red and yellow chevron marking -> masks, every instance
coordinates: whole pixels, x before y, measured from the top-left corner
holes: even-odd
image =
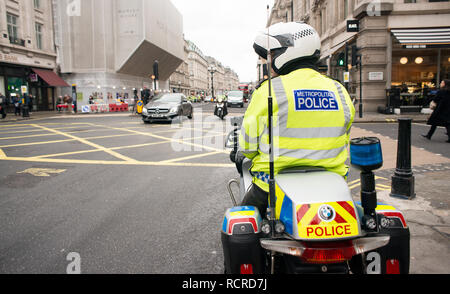
[[[299,237],[303,239],[333,239],[353,237],[359,235],[359,226],[357,220],[355,208],[353,202],[349,201],[344,201],[342,202],[322,203],[298,205],[297,208],[297,218]],[[333,220],[327,221],[322,220],[319,216],[319,210],[323,205],[327,205],[333,208],[335,212],[335,216]]]

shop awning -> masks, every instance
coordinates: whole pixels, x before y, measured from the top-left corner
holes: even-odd
[[[416,29],[392,29],[391,32],[401,45],[429,45],[450,44],[450,27],[448,28],[438,28]]]
[[[68,84],[61,78],[55,73],[53,71],[40,69],[32,68],[33,71],[50,86],[57,87],[70,87],[70,85]]]

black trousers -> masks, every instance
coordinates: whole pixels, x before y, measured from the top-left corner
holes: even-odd
[[[437,126],[436,125],[432,125],[428,134],[427,133],[427,137],[431,139],[437,129]],[[446,127],[447,133],[449,139],[450,141],[450,125],[447,125]]]
[[[254,206],[258,209],[260,213],[262,218],[265,218],[267,209],[268,207],[268,201],[269,193],[266,192],[257,186],[258,185],[253,184],[252,186],[245,196],[242,202],[241,206]]]

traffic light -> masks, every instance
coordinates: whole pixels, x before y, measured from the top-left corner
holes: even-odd
[[[345,65],[345,53],[341,53],[338,55],[337,66],[342,67],[346,66]]]
[[[155,80],[159,80],[159,62],[156,60],[153,65],[153,75],[155,76]]]
[[[360,64],[361,60],[361,54],[359,52],[361,48],[360,48],[355,45],[353,45],[351,50],[352,52],[352,63],[351,61],[352,66],[356,66],[356,65]]]

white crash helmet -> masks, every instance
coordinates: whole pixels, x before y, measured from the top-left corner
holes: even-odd
[[[273,54],[272,67],[276,73],[280,74],[286,66],[294,62],[309,58],[319,58],[320,55],[321,45],[320,37],[314,28],[307,24],[300,22],[291,22],[287,23],[278,23],[271,26],[268,28],[269,37],[267,32],[259,34],[256,38],[253,46],[257,54],[264,59],[267,59],[267,52],[270,50]]]

